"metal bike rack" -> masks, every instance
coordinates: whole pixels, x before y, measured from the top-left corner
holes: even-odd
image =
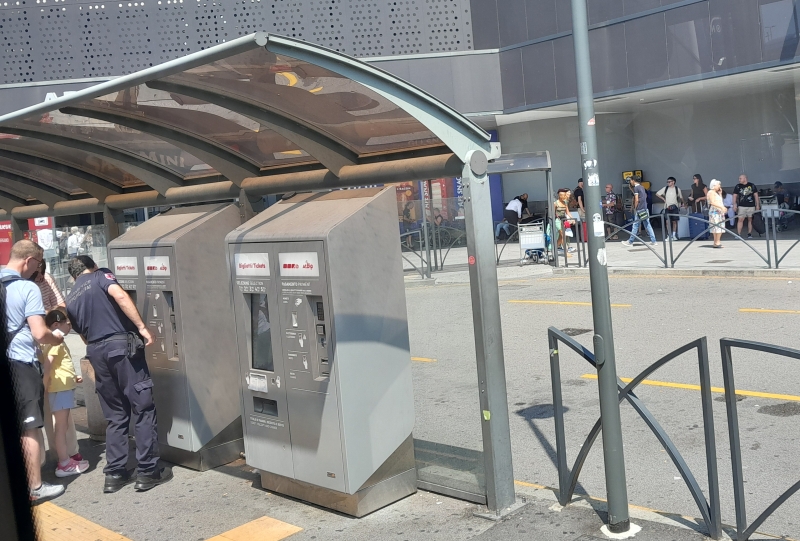
[[[747,541],[767,518],[790,497],[800,490],[800,480],[794,484],[767,507],[752,523],[748,525],[746,514],[746,499],[744,483],[738,412],[735,391],[732,352],[733,348],[764,352],[800,360],[800,350],[752,341],[724,338],[720,342],[723,371],[726,407],[730,442],[736,516],[737,541]]]
[[[722,533],[721,524],[718,473],[707,343],[705,336],[675,350],[652,364],[626,385],[618,379],[619,401],[627,400],[654,434],[674,463],[696,503],[712,539],[720,539]],[[697,350],[700,380],[708,480],[709,500],[706,499],[699,484],[676,446],[649,410],[633,391],[643,380],[670,361],[691,350]],[[548,333],[556,438],[557,464],[559,483],[558,501],[561,505],[566,506],[572,499],[582,467],[601,429],[600,418],[594,425],[580,450],[571,471],[567,465],[564,414],[560,370],[559,343],[563,343],[596,368],[595,354],[555,327],[549,327]]]

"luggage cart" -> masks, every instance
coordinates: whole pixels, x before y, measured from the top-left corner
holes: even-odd
[[[545,263],[554,259],[549,246],[549,236],[546,231],[545,219],[518,225],[520,254],[520,266],[528,262],[539,263]]]

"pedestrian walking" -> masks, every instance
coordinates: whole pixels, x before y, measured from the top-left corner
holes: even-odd
[[[726,221],[727,208],[724,204],[720,180],[713,179],[710,183],[707,195],[707,199],[709,207],[709,221],[712,225],[710,231],[714,239],[713,248],[722,248],[721,241],[721,237],[725,230],[724,222]]]
[[[756,212],[760,210],[760,201],[756,185],[750,182],[745,174],[739,175],[739,180],[733,191],[733,198],[734,210],[738,217],[737,230],[738,235],[741,236],[745,218],[748,222],[748,231],[747,238],[752,240],[753,218]]]
[[[579,178],[578,180],[576,189],[574,191],[574,196],[577,206],[578,214],[581,222],[585,223],[586,219],[585,205],[584,192],[584,182],[583,178]]]
[[[615,229],[608,224],[618,224],[617,217],[617,196],[613,191],[613,186],[609,184],[605,186],[605,193],[603,197],[602,206],[604,211],[606,226],[606,237],[609,237],[613,240],[618,240],[618,236]]]
[[[126,468],[128,457],[128,430],[132,416],[135,424],[136,456],[138,463],[135,490],[146,491],[173,478],[171,468],[159,466],[156,412],[153,396],[153,384],[144,354],[144,346],[152,343],[153,339],[127,292],[120,287],[113,273],[108,268],[98,268],[89,256],[82,255],[71,260],[67,268],[75,283],[67,299],[67,312],[73,328],[87,342],[87,356],[95,372],[97,393],[107,422],[106,437],[105,493],[116,492],[134,479]]]
[[[41,366],[37,356],[37,343],[56,345],[63,343],[63,338],[52,333],[45,324],[45,313],[40,290],[29,278],[39,267],[43,259],[43,250],[39,245],[29,240],[22,240],[13,245],[7,267],[0,272],[0,278],[6,289],[6,310],[8,341],[7,358],[15,394],[22,446],[29,484],[29,498],[33,501],[56,497],[64,492],[64,487],[43,482],[41,478],[39,430],[44,426],[44,389]]]
[[[644,188],[641,184],[641,179],[637,174],[630,178],[630,183],[633,194],[634,221],[629,239],[620,243],[626,246],[631,247],[639,231],[640,224],[644,222],[644,227],[649,235],[650,241],[649,245],[652,246],[656,245],[656,238],[650,220],[649,212],[647,208],[646,192]]]
[[[559,188],[557,194],[557,198],[554,204],[555,225],[558,232],[558,237],[556,245],[558,253],[564,253],[565,249],[567,252],[574,251],[568,245],[566,241],[568,230],[571,237],[571,224],[574,219],[569,211],[569,205],[570,191],[565,188]]]
[[[656,196],[660,198],[664,203],[664,212],[666,220],[667,229],[667,233],[671,235],[674,240],[678,240],[677,232],[680,215],[680,208],[684,203],[683,197],[681,192],[676,185],[676,179],[673,177],[668,177],[667,181],[667,185],[657,192]]]

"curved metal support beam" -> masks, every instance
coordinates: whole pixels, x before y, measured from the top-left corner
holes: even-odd
[[[6,192],[0,191],[0,207],[10,214],[14,208],[26,206],[27,202],[26,201]]]
[[[84,117],[113,123],[155,136],[193,155],[202,161],[210,165],[228,179],[239,186],[244,178],[259,174],[260,168],[248,160],[213,142],[186,131],[182,131],[173,126],[156,122],[149,118],[137,117],[118,111],[113,111],[84,106],[61,108],[60,112],[71,115]]]
[[[44,184],[34,182],[29,179],[16,174],[0,170],[0,191],[4,185],[20,192],[33,197],[45,204],[51,208],[58,202],[66,200],[69,198],[68,194]]]
[[[0,149],[0,156],[46,169],[63,176],[64,179],[83,190],[87,193],[101,201],[105,200],[106,196],[122,193],[122,189],[114,184],[87,172],[44,158]]]
[[[303,123],[296,119],[277,112],[264,108],[262,104],[236,96],[221,93],[218,89],[208,89],[193,85],[182,84],[166,81],[148,81],[147,86],[154,89],[180,94],[214,104],[248,117],[260,122],[307,152],[338,177],[342,167],[355,165],[358,158],[357,154],[342,142],[334,139],[329,135],[309,124]]]
[[[490,135],[456,111],[439,100],[397,77],[374,66],[328,49],[302,41],[270,34],[267,38],[267,50],[276,54],[292,57],[324,68],[361,84],[386,98],[415,118],[431,131],[463,161],[470,150],[482,150],[491,160],[500,156],[500,145],[490,143]]]
[[[103,160],[128,173],[137,178],[163,195],[170,188],[183,186],[183,179],[159,165],[135,155],[91,142],[56,135],[33,132],[29,132],[27,137],[101,156]],[[8,140],[0,140],[0,148],[4,148],[10,151],[29,154],[56,161],[53,157],[44,153],[34,153],[28,149],[19,148]],[[10,129],[7,131],[27,131]]]

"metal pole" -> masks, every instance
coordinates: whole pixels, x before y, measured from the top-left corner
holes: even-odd
[[[515,502],[508,403],[505,373],[497,272],[493,250],[493,223],[491,213],[491,195],[488,180],[486,155],[480,151],[470,151],[467,155],[462,175],[464,194],[469,270],[479,391],[480,416],[481,420],[487,503],[487,507],[498,515]]]
[[[584,170],[587,219],[592,225],[589,235],[589,262],[593,318],[595,333],[593,338],[598,374],[605,473],[608,501],[608,529],[613,533],[622,533],[630,530],[630,523],[617,380],[605,242],[605,234],[602,219],[601,193],[597,160],[598,156],[595,125],[586,0],[572,0],[573,35],[577,77],[578,113],[581,141],[581,158]]]
[[[557,234],[555,224],[555,217],[553,208],[554,202],[554,196],[552,182],[552,175],[550,170],[546,170],[546,174],[547,200],[546,212],[547,222],[550,226],[550,233],[551,245],[553,248],[553,256],[556,269],[560,266],[557,255],[557,248],[556,244],[557,240]]]

